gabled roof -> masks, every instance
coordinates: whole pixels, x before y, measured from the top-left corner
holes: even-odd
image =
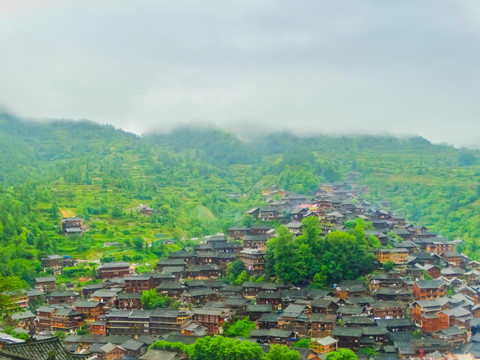
[[[438,289],[443,286],[445,285],[443,281],[439,280],[423,280],[421,281],[417,281],[416,284],[420,289]]]
[[[445,310],[442,312],[448,316],[458,317],[471,316],[471,312],[462,307],[456,307],[456,308]]]
[[[79,293],[69,290],[65,290],[63,291],[57,291],[47,294],[47,298],[50,297],[74,297],[79,296]]]
[[[35,359],[44,360],[48,359],[50,353],[54,351],[56,355],[55,360],[66,360],[83,359],[88,357],[88,354],[84,355],[74,354],[68,353],[57,337],[41,340],[34,340],[16,344],[4,344],[0,351],[0,357],[9,359],[24,360],[31,360]]]
[[[320,345],[327,346],[334,344],[338,342],[338,340],[331,337],[332,336],[327,336],[327,337],[319,339],[316,342],[320,344]]]
[[[332,335],[336,337],[356,337],[360,338],[362,336],[363,332],[361,328],[341,327],[338,326],[333,329]]]
[[[381,319],[375,320],[375,323],[380,327],[384,327],[388,328],[389,327],[410,326],[415,326],[415,325],[410,319],[406,318],[399,318],[397,319]]]
[[[98,267],[98,269],[107,269],[121,267],[129,267],[130,265],[129,263],[125,262],[112,262],[108,263],[105,263]]]
[[[131,339],[129,339],[121,345],[121,347],[127,350],[138,351],[144,344],[141,342]]]
[[[37,315],[33,314],[30,310],[26,310],[28,311],[13,314],[12,317],[13,320],[20,320],[34,317]]]
[[[313,322],[332,323],[336,323],[337,319],[337,316],[334,314],[327,314],[317,313],[313,313],[310,318],[310,321]]]
[[[293,332],[293,331],[289,330],[273,329],[252,329],[250,335],[252,338],[259,337],[266,337],[285,338],[289,338]]]
[[[86,301],[78,300],[73,303],[73,306],[83,308],[93,308],[97,307],[100,303],[99,301]]]

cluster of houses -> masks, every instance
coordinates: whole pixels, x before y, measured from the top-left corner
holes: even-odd
[[[27,311],[12,315],[19,331],[39,334],[60,331],[66,332],[65,347],[71,353],[94,356],[98,359],[156,359],[148,347],[158,339],[189,344],[202,336],[222,334],[224,322],[248,316],[256,325],[249,338],[267,348],[272,344],[294,345],[296,341],[306,338],[311,340],[309,349],[299,350],[302,359],[325,359],[326,354],[341,347],[356,350],[366,348],[377,351],[377,358],[429,358],[454,360],[480,358],[480,268],[480,264],[457,252],[458,241],[448,241],[422,227],[407,224],[404,218],[376,208],[367,202],[356,200],[360,190],[347,183],[322,186],[311,199],[289,194],[277,188],[265,190],[270,209],[277,208],[292,234],[302,234],[301,221],[305,216],[318,216],[325,234],[333,230],[342,230],[345,221],[361,218],[372,223],[373,228],[366,232],[367,237],[375,236],[381,245],[375,252],[380,265],[390,263],[394,270],[374,272],[363,281],[344,281],[328,289],[300,288],[285,284],[246,281],[241,285],[229,285],[222,281],[228,264],[238,259],[243,262],[250,276],[264,273],[266,244],[275,234],[275,230],[266,222],[248,227],[233,226],[226,235],[211,236],[191,250],[181,250],[159,260],[153,272],[137,275],[131,265],[125,262],[105,263],[96,270],[102,283],[86,286],[79,292],[69,289],[58,289],[55,276],[34,279],[36,288],[22,295],[22,306],[26,307],[41,296],[46,300],[34,313]],[[144,310],[141,299],[143,291],[152,289],[177,301],[177,308]],[[263,208],[254,208],[248,213],[261,220],[271,220]],[[43,266],[60,267],[64,260],[51,255]],[[182,359],[181,355],[171,353],[171,359]],[[89,334],[83,333],[87,325]]]

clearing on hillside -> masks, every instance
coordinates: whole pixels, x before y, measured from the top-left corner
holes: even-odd
[[[71,217],[75,217],[76,215],[76,213],[74,209],[67,209],[61,208],[60,211],[62,214],[64,218]]]

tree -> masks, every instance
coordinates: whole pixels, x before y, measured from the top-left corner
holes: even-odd
[[[358,359],[354,352],[352,350],[344,348],[339,348],[337,351],[331,352],[326,355],[326,360],[356,360]]]
[[[364,348],[360,348],[359,350],[359,353],[366,355],[369,358],[371,358],[378,355],[379,353],[373,348],[368,347]]]
[[[246,270],[243,270],[237,277],[234,281],[232,285],[242,285],[247,279],[247,274]]]
[[[297,351],[289,349],[287,346],[283,345],[273,344],[275,345],[271,345],[269,353],[266,355],[265,359],[268,360],[298,360],[300,359],[300,355]]]
[[[327,286],[328,280],[327,271],[327,267],[326,265],[322,265],[320,271],[314,275],[313,281],[310,286],[311,288],[315,288],[319,289],[324,288]]]
[[[227,322],[223,325],[224,335],[228,337],[238,337],[236,336],[247,338],[251,335],[250,334],[251,330],[255,328],[255,323],[249,320],[248,316],[231,324]]]
[[[299,348],[301,348],[308,349],[310,345],[311,342],[312,341],[306,338],[305,338],[298,341],[294,344],[294,347]]]
[[[150,289],[152,290],[147,290],[142,292],[142,294],[141,301],[144,309],[148,309],[165,308],[169,306],[172,301],[171,298],[170,298],[166,296],[162,296],[157,293],[155,289]]]
[[[227,266],[226,270],[226,274],[229,280],[229,282],[232,286],[235,282],[235,281],[238,277],[245,269],[244,263],[240,259],[236,259],[233,263],[229,263]]]
[[[133,240],[133,244],[134,248],[138,251],[142,250],[144,245],[144,241],[143,238],[139,237],[135,237]]]
[[[26,282],[22,280],[17,276],[4,276],[0,274],[0,318],[13,313],[18,309],[18,305],[13,301],[14,296],[20,293],[24,289],[29,288]]]
[[[49,210],[50,215],[51,219],[56,220],[60,219],[59,218],[59,213],[60,211],[58,206],[55,200],[52,204],[51,208]]]
[[[299,241],[310,246],[311,251],[315,254],[318,252],[319,246],[320,235],[321,231],[319,218],[315,216],[309,216],[302,219],[303,231],[303,235],[299,236]]]
[[[298,254],[295,247],[295,242],[293,238],[293,234],[289,232],[288,228],[283,225],[277,229],[278,236],[273,244],[274,264],[274,271],[279,281],[288,283],[297,282],[298,280],[296,265],[298,260]]]
[[[265,359],[264,352],[258,343],[253,343],[249,341],[234,341],[233,339],[220,336],[211,337],[207,336],[207,337],[197,339],[194,344],[190,345],[187,351],[189,360],[229,360],[233,359],[244,360],[260,360]]]
[[[159,350],[163,350],[180,353],[186,353],[188,350],[188,346],[182,343],[178,342],[169,342],[161,340],[155,342],[151,345],[149,349]]]
[[[112,215],[112,218],[117,219],[123,216],[123,213],[120,207],[116,206],[114,207],[113,207],[111,215]]]
[[[383,269],[386,271],[390,271],[394,268],[395,264],[391,261],[388,261],[383,264]]]

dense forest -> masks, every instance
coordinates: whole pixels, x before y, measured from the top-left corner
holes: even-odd
[[[411,222],[423,224],[449,238],[466,239],[463,250],[473,258],[480,259],[480,215],[479,152],[431,143],[421,137],[399,138],[388,136],[340,136],[320,135],[301,137],[285,132],[266,134],[244,141],[229,133],[217,128],[179,128],[168,134],[150,134],[140,137],[112,127],[89,122],[55,121],[44,123],[25,121],[8,114],[0,114],[0,240],[3,250],[0,254],[0,272],[5,276],[16,274],[29,282],[41,268],[39,259],[46,254],[66,254],[90,260],[126,260],[151,265],[158,257],[181,248],[175,240],[196,238],[224,231],[233,224],[245,224],[253,220],[244,214],[247,209],[262,202],[261,192],[264,187],[276,184],[292,192],[311,194],[321,183],[342,181],[349,172],[355,171],[361,174],[360,181],[371,190],[365,195],[376,204],[388,199],[392,204],[391,210],[406,216]],[[60,219],[67,214],[83,217],[88,231],[79,236],[64,237],[59,231]],[[281,258],[284,247],[280,244],[294,241],[286,235],[270,246],[272,255]],[[140,204],[147,204],[155,210],[154,216],[146,217],[134,211]],[[315,273],[291,275],[301,277],[334,274],[335,270],[312,267]],[[314,264],[328,260],[328,252],[325,247],[317,258],[311,260]],[[310,244],[305,237],[291,246],[300,251]],[[352,251],[361,244],[362,239],[351,234]],[[340,240],[333,236],[326,239],[324,247],[333,246]],[[116,241],[122,245],[121,249],[105,247],[103,243]],[[174,239],[173,243],[166,244],[165,239]]]

